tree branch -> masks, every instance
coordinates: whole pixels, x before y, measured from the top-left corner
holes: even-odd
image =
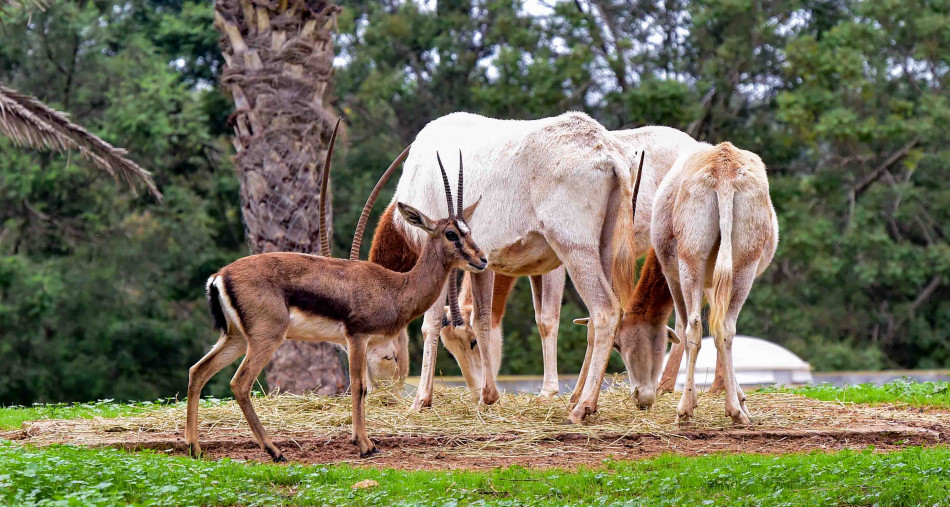
[[[855,200],[861,196],[873,183],[879,179],[886,173],[888,169],[904,157],[914,147],[920,142],[920,137],[918,134],[906,144],[888,157],[871,172],[855,184],[852,188],[852,192]]]

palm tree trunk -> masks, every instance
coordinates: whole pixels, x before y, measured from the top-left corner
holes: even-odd
[[[215,26],[223,34],[220,43],[225,60],[221,83],[233,98],[235,110],[230,119],[234,126],[235,166],[241,185],[242,212],[249,246],[255,252],[292,251],[319,254],[319,188],[323,162],[335,119],[327,104],[333,67],[333,43],[330,32],[340,8],[326,0],[277,0],[270,3],[246,0],[217,0],[215,7]],[[348,383],[334,345],[286,342],[276,353],[267,370],[267,381],[270,388],[295,393],[314,391],[324,394],[343,393]]]

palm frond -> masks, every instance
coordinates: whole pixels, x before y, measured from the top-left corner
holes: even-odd
[[[131,188],[134,194],[138,186],[144,186],[156,199],[160,199],[161,195],[154,183],[150,173],[124,156],[128,153],[123,149],[115,147],[76,124],[69,121],[66,114],[53,109],[34,98],[0,85],[0,133],[12,139],[16,144],[34,148],[46,148],[59,152],[77,150],[81,156],[117,179],[123,179]]]

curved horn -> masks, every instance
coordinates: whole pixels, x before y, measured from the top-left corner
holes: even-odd
[[[462,153],[459,149],[459,174],[458,178],[457,199],[457,206],[456,217],[463,217],[463,172]]]
[[[464,321],[461,315],[458,299],[458,289],[457,268],[452,268],[450,272],[447,283],[448,283],[448,304],[450,309],[451,321],[451,326],[458,327],[464,325]]]
[[[641,180],[642,170],[644,161],[645,151],[646,150],[642,150],[638,168],[637,173],[636,180],[633,192],[632,201],[632,212],[634,216],[631,220],[631,226],[635,219],[636,206]]]
[[[330,245],[330,239],[328,235],[328,225],[326,220],[327,210],[329,206],[327,197],[329,177],[332,157],[338,130],[343,117],[341,115],[337,120],[330,139],[327,153],[323,168],[323,172],[320,190],[319,234],[321,244],[320,251],[321,255],[327,257],[331,256]]]
[[[454,216],[454,212],[452,204],[452,196],[448,179],[439,155],[437,150],[437,158],[442,178],[444,184],[444,188],[447,201],[448,210],[449,214],[449,218],[452,218]]]
[[[372,191],[365,204],[360,216],[354,236],[349,259],[352,260],[358,260],[361,247],[361,242],[371,210],[381,190],[397,167],[407,158],[411,145],[406,147],[387,169],[380,178]]]

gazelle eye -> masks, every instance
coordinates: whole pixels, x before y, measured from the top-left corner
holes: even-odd
[[[445,236],[448,240],[452,241],[456,241],[459,239],[457,235],[454,231],[450,230],[445,232]]]

